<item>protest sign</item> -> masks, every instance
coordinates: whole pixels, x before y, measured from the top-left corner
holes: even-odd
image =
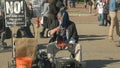
[[[26,26],[26,21],[25,23],[26,19],[26,8],[25,1],[23,0],[5,0],[4,5],[5,5],[4,8],[5,6],[4,12],[5,10],[4,14],[5,12],[5,19],[6,27],[15,26]]]

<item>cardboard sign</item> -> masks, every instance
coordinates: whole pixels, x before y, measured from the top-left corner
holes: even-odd
[[[4,4],[5,10],[4,8],[5,18],[6,27],[13,26],[26,26],[26,21],[25,23],[26,17],[26,8],[25,1],[23,0],[5,0]]]
[[[30,57],[34,59],[36,55],[37,44],[37,40],[34,38],[15,38],[16,54],[17,59],[18,58],[25,57]]]

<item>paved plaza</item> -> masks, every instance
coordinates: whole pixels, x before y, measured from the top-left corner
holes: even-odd
[[[87,68],[120,68],[120,47],[116,47],[115,43],[108,40],[107,38],[109,26],[105,27],[106,26],[98,26],[97,17],[98,16],[90,15],[88,15],[83,16],[71,16],[70,19],[76,23],[77,28],[79,36],[79,42],[82,46],[82,52],[83,61],[86,62],[87,66]],[[7,51],[0,52],[0,68],[7,68],[8,64],[8,60],[9,62],[12,58],[12,51],[10,50],[5,50]],[[47,43],[49,40],[49,38],[39,38],[39,43],[42,44]],[[114,38],[116,42],[118,39],[118,37],[114,31]],[[8,45],[12,44],[10,42],[11,40],[10,39],[5,41],[8,42]],[[120,21],[120,11],[118,16],[119,18]],[[41,31],[41,30],[42,29],[38,30]]]

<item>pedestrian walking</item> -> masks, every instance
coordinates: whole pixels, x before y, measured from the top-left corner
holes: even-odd
[[[42,31],[40,33],[40,37],[43,38],[45,33],[46,28],[47,30],[47,26],[48,20],[47,22],[49,11],[50,13],[50,9],[49,5],[50,5],[48,1],[47,0],[44,4],[43,12],[41,14],[43,19],[41,23],[43,27]],[[43,23],[42,24],[42,22],[43,22]]]
[[[99,26],[103,26],[104,24],[104,19],[103,12],[104,2],[103,4],[102,0],[100,0],[100,3],[99,1],[97,5],[98,11],[98,18]]]
[[[31,4],[25,2],[26,10],[26,19],[25,19],[27,24],[26,25],[25,27],[20,27],[22,28],[18,29],[17,34],[17,38],[25,37],[34,38],[34,37],[31,31],[30,27],[32,24],[31,20],[33,15],[33,11],[32,6]],[[30,7],[31,7],[31,8],[30,9]]]
[[[75,2],[77,1],[73,0],[68,0],[68,8],[75,8],[76,7]]]
[[[114,27],[116,26],[116,32],[119,37],[120,40],[120,35],[119,26],[117,14],[118,8],[118,4],[117,0],[110,0],[109,4],[110,2],[109,7],[109,13],[111,20],[111,24],[109,28],[109,32],[108,37],[109,35],[108,39],[114,41],[113,38]]]
[[[73,59],[74,57],[75,59],[78,63],[79,65],[80,61],[80,53],[79,49],[80,51],[80,47],[81,46],[77,45],[78,40],[78,36],[76,27],[74,23],[75,22],[73,22],[69,20],[69,23],[66,25],[68,25],[65,29],[61,27],[60,27],[63,22],[61,22],[62,20],[62,16],[65,15],[61,12],[59,12],[57,16],[58,20],[57,24],[58,24],[55,28],[51,29],[49,34],[54,37],[51,37],[55,39],[51,44],[48,44],[47,53],[48,51],[48,57],[51,63],[53,64],[54,62],[54,57],[58,51],[63,50],[65,49],[70,51],[72,55]],[[56,41],[58,43],[53,43]]]
[[[106,27],[109,23],[110,26],[111,23],[110,22],[109,9],[109,2],[107,1],[106,0],[103,11],[104,19],[104,24]]]
[[[88,1],[89,9],[89,13],[91,14],[92,13],[92,9],[93,3],[91,0]]]
[[[87,0],[84,0],[84,8],[87,8]]]

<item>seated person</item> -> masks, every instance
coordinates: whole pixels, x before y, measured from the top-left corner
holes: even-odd
[[[58,20],[58,24],[57,22],[56,27],[54,25],[52,28],[49,32],[49,35],[52,36],[52,41],[49,41],[52,43],[48,44],[47,53],[48,51],[48,57],[51,63],[52,61],[53,63],[53,59],[56,53],[60,50],[66,49],[70,51],[72,56],[76,59],[76,61],[80,62],[80,45],[77,45],[78,41],[78,35],[76,27],[74,23],[75,22],[70,21],[68,17],[68,20],[67,27],[62,27],[61,25],[64,21],[64,19],[62,23],[61,20],[62,22],[63,13],[61,12],[59,12],[57,16]]]

